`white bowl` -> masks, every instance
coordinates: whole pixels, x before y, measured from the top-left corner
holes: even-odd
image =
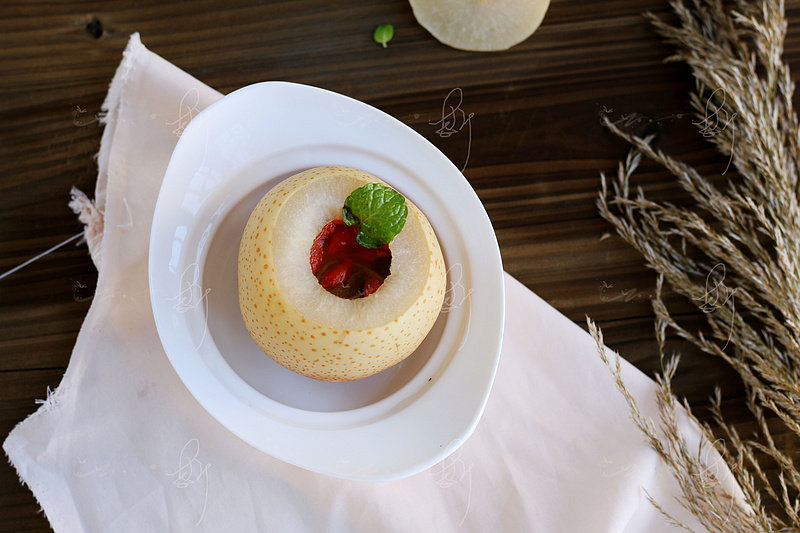
[[[176,146],[162,184],[153,220],[149,260],[150,294],[155,320],[165,352],[183,383],[209,413],[238,437],[271,456],[310,470],[342,478],[365,480],[386,480],[409,476],[433,465],[457,449],[475,428],[489,395],[498,362],[503,329],[504,299],[501,259],[495,235],[479,199],[456,167],[423,137],[390,116],[361,102],[321,89],[284,82],[265,82],[242,88],[214,103],[192,120]],[[253,206],[273,185],[297,172],[320,165],[344,165],[359,168],[380,177],[415,203],[427,216],[437,234],[448,268],[448,292],[441,316],[421,346],[402,363],[366,379],[343,383],[322,382],[298,375],[272,362],[249,337],[239,312],[236,275],[239,240]]]

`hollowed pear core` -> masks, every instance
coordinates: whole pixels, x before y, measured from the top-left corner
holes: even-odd
[[[366,297],[374,293],[390,274],[391,260],[391,250],[388,244],[375,248],[367,248],[357,242],[357,228],[337,219],[326,224],[314,240],[309,255],[309,262],[313,273],[323,288],[338,297],[349,299]]]

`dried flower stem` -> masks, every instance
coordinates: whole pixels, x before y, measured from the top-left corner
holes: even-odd
[[[733,1],[732,6],[717,0],[672,1],[671,5],[678,16],[678,24],[669,25],[651,14],[646,15],[664,39],[678,50],[668,60],[688,63],[697,82],[691,100],[700,133],[728,157],[733,170],[723,192],[696,170],[653,147],[653,139],[628,135],[606,119],[604,124],[633,147],[610,184],[602,174],[598,210],[659,275],[653,306],[662,372],[658,379],[659,424],[644,418],[622,380],[619,368],[606,357],[601,332],[588,320],[600,354],[610,368],[637,424],[653,447],[672,470],[681,487],[683,505],[710,531],[775,531],[800,529],[800,472],[789,454],[775,444],[767,419],[777,417],[795,441],[800,440],[800,181],[799,170],[800,127],[792,103],[794,85],[782,56],[787,26],[783,1]],[[698,454],[690,451],[678,428],[680,410],[670,387],[678,359],[664,357],[664,341],[667,328],[705,352],[721,357],[739,373],[746,387],[748,407],[759,430],[754,439],[744,439],[722,418],[718,390],[712,413],[727,441],[716,441],[709,426],[703,426],[706,440],[721,454],[742,489],[743,501],[732,497]],[[644,156],[667,169],[695,202],[687,207],[647,199],[641,189],[633,197],[629,180]],[[703,310],[710,333],[690,332],[675,321],[661,298],[663,281]],[[777,515],[765,509],[764,497],[776,503],[782,512]],[[766,462],[779,468],[777,480],[766,475]],[[699,426],[686,405],[685,413]]]

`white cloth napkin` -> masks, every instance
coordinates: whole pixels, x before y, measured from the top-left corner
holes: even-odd
[[[589,335],[507,274],[507,321],[499,372],[484,415],[473,436],[454,454],[430,470],[399,481],[376,483],[345,481],[305,471],[272,458],[245,444],[210,417],[188,392],[171,367],[160,344],[150,309],[147,276],[147,259],[150,224],[161,180],[182,126],[186,119],[222,96],[153,53],[133,35],[103,105],[107,113],[99,157],[99,174],[94,208],[84,199],[84,220],[89,222],[91,252],[99,271],[97,290],[62,383],[37,412],[16,426],[3,446],[14,466],[36,496],[56,532],[163,532],[167,531],[394,532],[446,531],[489,532],[653,532],[674,530],[647,500],[645,490],[687,524],[694,524],[676,501],[677,485],[629,419],[629,413]],[[623,360],[625,380],[645,412],[654,413],[653,382]]]

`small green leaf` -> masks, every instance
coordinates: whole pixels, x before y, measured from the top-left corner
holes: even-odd
[[[374,40],[385,48],[387,47],[387,43],[392,39],[394,34],[394,30],[393,25],[389,24],[380,25],[375,28],[373,36]]]
[[[360,221],[345,204],[343,208],[343,220],[347,225],[352,226],[357,225]]]
[[[353,191],[345,201],[342,211],[344,222],[349,225],[358,227],[357,242],[361,245],[368,248],[378,248],[391,242],[396,235],[400,233],[406,221],[408,210],[405,199],[401,194],[387,186],[376,183],[370,183]]]
[[[363,233],[360,230],[356,237],[357,243],[366,248],[379,248],[385,244],[377,240],[372,239]]]

